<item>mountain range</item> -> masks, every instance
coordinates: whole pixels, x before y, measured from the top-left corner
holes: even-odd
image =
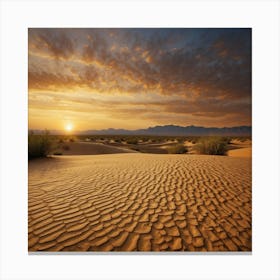
[[[215,136],[250,136],[252,133],[252,127],[250,126],[222,127],[224,128],[193,126],[194,125],[182,127],[184,126],[168,125],[158,126],[151,127],[144,129],[133,130],[119,129],[110,128],[101,130],[95,130],[77,131],[73,134],[80,135],[140,135],[163,136]],[[65,134],[65,132],[57,130],[51,130],[49,134]],[[40,134],[43,130],[32,130],[36,134]]]

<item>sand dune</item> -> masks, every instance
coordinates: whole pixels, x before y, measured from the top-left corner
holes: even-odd
[[[62,151],[63,155],[94,155],[105,154],[126,153],[136,153],[133,150],[122,147],[116,147],[108,145],[102,143],[98,143],[78,142],[68,142],[64,144],[61,146],[66,145],[70,149],[66,150],[61,148],[57,150]]]
[[[247,147],[245,148],[236,149],[230,150],[228,151],[227,155],[231,157],[244,157],[251,158],[252,156],[252,149],[251,147]]]
[[[247,140],[242,142],[238,140],[234,139],[236,140],[232,140],[230,146],[229,144],[230,149],[227,153],[228,156],[233,157],[243,157],[252,158],[252,142],[251,140]]]
[[[251,160],[247,158],[236,158],[217,156],[183,155],[156,155],[135,153],[131,154],[98,155],[94,156],[66,156],[30,161],[29,166],[29,202],[28,206],[29,226],[29,251],[190,251],[251,251]]]

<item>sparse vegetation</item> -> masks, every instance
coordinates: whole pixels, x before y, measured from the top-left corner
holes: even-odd
[[[136,145],[138,144],[138,139],[136,138],[132,138],[127,140],[127,144],[131,144]]]
[[[171,154],[184,154],[188,152],[187,146],[186,148],[183,144],[178,144],[173,146],[172,146],[168,148],[168,153]]]
[[[194,147],[197,152],[201,154],[212,155],[225,155],[227,151],[228,142],[226,138],[225,137],[221,137],[215,136],[217,137],[212,136],[214,137],[202,137]]]
[[[236,137],[234,138],[241,142],[250,141],[252,140],[252,137],[250,136],[238,136],[240,137]]]
[[[51,136],[50,136],[48,131],[46,129],[43,135],[36,135],[31,131],[28,136],[28,158],[31,159],[40,157],[44,157],[48,156],[51,150],[52,146],[52,141]]]
[[[44,134],[40,135],[29,133],[29,149],[28,153],[29,159],[39,157],[44,157],[55,153],[59,153],[63,154],[71,149],[75,150],[75,145],[70,142],[91,142],[102,143],[108,145],[127,148],[144,153],[158,154],[165,153],[175,154],[196,153],[210,155],[225,155],[227,151],[231,146],[233,140],[239,140],[241,141],[250,140],[251,138],[247,136],[236,137],[230,136],[171,136],[143,135],[51,135],[46,131]],[[188,147],[183,144],[187,141]],[[191,143],[195,145],[190,145]]]
[[[226,136],[222,137],[221,136],[221,140],[227,143],[228,144],[230,144],[232,140],[232,137]]]

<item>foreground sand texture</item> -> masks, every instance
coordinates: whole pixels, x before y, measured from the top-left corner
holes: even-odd
[[[159,155],[132,153],[127,154],[76,156],[65,156],[29,161],[29,200],[28,207],[29,251],[251,251],[251,158],[193,155]]]

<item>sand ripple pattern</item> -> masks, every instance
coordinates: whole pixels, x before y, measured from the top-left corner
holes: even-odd
[[[114,155],[77,156],[66,156],[29,162],[29,202],[28,207],[29,251],[251,251],[251,160],[246,158],[234,158],[218,156],[130,154],[116,154]]]

